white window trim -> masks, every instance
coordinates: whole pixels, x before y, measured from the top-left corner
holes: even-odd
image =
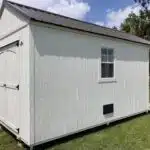
[[[99,84],[104,83],[117,83],[116,76],[116,56],[115,49],[114,48],[110,48],[110,49],[113,49],[114,53],[114,64],[113,62],[114,66],[114,77],[112,78],[102,78],[101,75],[101,69],[102,57],[100,54],[100,57],[98,61],[98,82]],[[103,47],[100,49],[104,48],[108,48],[109,50],[109,48],[110,47]]]

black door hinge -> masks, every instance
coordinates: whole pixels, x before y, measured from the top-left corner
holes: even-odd
[[[18,91],[20,87],[19,86],[18,84],[16,87],[16,88]]]

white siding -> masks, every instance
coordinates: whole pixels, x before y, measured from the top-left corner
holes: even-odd
[[[0,47],[4,46],[17,40],[19,40],[23,42],[23,45],[18,48],[19,50],[19,80],[20,84],[19,97],[19,112],[20,110],[19,117],[19,124],[20,132],[18,136],[19,137],[27,144],[30,144],[30,103],[29,98],[30,94],[29,87],[30,82],[29,75],[29,61],[30,57],[29,50],[30,46],[29,35],[29,28],[28,24],[24,19],[24,17],[23,16],[21,20],[20,17],[20,16],[15,14],[15,12],[10,8],[4,10],[4,12],[2,18],[0,21]],[[14,105],[13,102],[12,105]]]
[[[142,45],[120,40],[91,35],[64,30],[32,25],[32,31],[34,36],[35,58],[35,143],[45,140],[52,139],[98,125],[114,120],[127,116],[129,116],[144,111],[148,109],[148,47]],[[115,76],[116,82],[110,83],[99,83],[100,68],[99,67],[101,51],[101,47],[105,47],[114,48],[116,57],[115,66]],[[114,115],[105,117],[103,114],[103,105],[113,103],[114,103]]]
[[[26,18],[20,15],[13,9],[8,6],[4,9],[4,11],[2,17],[0,20],[0,39],[5,38],[3,37],[10,35],[8,34],[12,34],[16,31],[22,28],[22,27],[26,26],[26,25],[28,21]]]
[[[21,115],[20,116],[20,120],[21,124],[20,129],[21,130],[20,133],[21,138],[25,139],[29,145],[30,143],[30,129],[31,125],[30,118],[30,93],[30,71],[29,73],[30,67],[30,49],[29,32],[29,27],[26,28],[22,30],[21,41],[23,42],[23,46],[21,47],[20,66],[20,96],[21,94],[20,100],[21,102],[20,107],[20,111]]]

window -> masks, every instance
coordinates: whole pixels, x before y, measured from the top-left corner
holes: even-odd
[[[102,48],[101,51],[101,78],[113,78],[114,76],[114,50],[112,49],[106,48]]]

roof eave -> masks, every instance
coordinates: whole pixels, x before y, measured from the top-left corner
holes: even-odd
[[[8,7],[9,8],[10,7],[19,13],[21,13],[21,15],[22,15],[28,19],[30,20],[32,18],[25,13],[13,5],[9,3],[7,3],[6,5],[6,9]]]
[[[58,24],[51,23],[43,21],[36,20],[35,18],[30,18],[32,22],[33,21],[38,22],[46,24],[53,25],[60,27],[67,28],[72,30],[81,31],[79,32],[84,32],[96,35],[100,35],[101,36],[113,38],[117,39],[131,42],[140,44],[148,46],[150,46],[150,42],[149,44],[147,43],[140,42],[132,40],[124,39],[125,38],[120,38],[115,36],[107,35],[99,33],[94,32],[81,29],[71,27]]]

